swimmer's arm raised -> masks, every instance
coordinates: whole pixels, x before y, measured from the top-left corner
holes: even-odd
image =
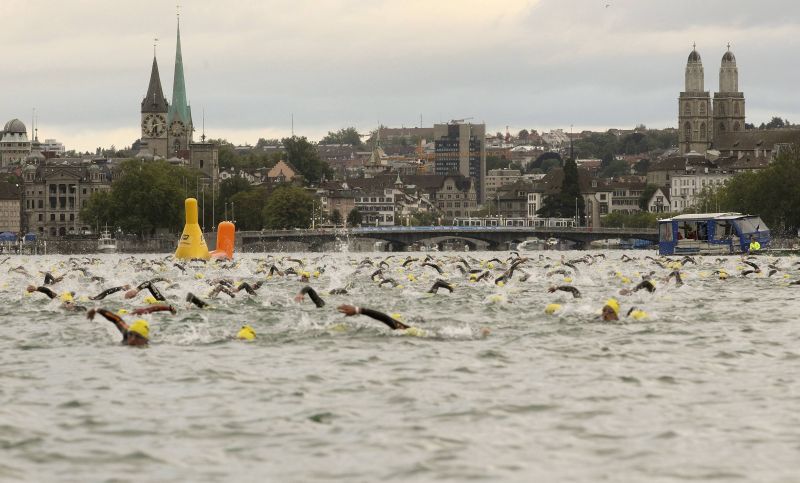
[[[128,332],[128,325],[124,322],[120,316],[108,310],[100,308],[102,309],[92,309],[87,312],[87,319],[93,320],[95,313],[99,314],[114,324],[123,336],[126,336]]]

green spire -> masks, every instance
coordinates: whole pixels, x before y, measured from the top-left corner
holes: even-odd
[[[169,107],[168,122],[170,123],[176,120],[182,121],[186,127],[192,125],[191,112],[187,100],[180,40],[180,24],[178,19],[176,56],[172,97],[172,102]]]

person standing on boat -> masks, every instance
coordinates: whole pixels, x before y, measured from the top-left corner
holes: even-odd
[[[754,255],[759,253],[761,249],[761,247],[760,243],[756,240],[754,236],[751,235],[750,239],[749,252],[749,253]]]

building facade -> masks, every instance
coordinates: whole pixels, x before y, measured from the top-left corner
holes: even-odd
[[[21,231],[20,222],[21,217],[20,204],[20,188],[16,185],[5,181],[0,183],[0,232],[9,232],[18,233]]]
[[[475,188],[478,204],[482,204],[485,200],[486,147],[485,142],[485,125],[466,124],[456,121],[446,124],[435,124],[434,129],[435,151],[434,173],[438,175],[450,176],[458,174],[475,180]]]
[[[91,161],[58,159],[44,162],[38,166],[28,164],[23,169],[23,202],[22,231],[35,233],[41,236],[53,237],[80,234],[93,231],[96,227],[91,226],[91,221],[80,219],[80,212],[94,193],[111,189],[112,174],[108,167]]]

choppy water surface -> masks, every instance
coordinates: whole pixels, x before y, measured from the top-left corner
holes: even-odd
[[[402,268],[407,253],[394,256],[386,272],[403,286],[379,288],[370,276],[387,254],[298,254],[327,305],[319,310],[307,299],[300,305],[292,299],[304,284],[294,275],[267,278],[262,271],[274,262],[266,255],[240,257],[235,268],[189,263],[184,270],[112,255],[73,259],[66,257],[10,257],[0,268],[0,480],[45,481],[432,481],[436,480],[575,481],[797,481],[800,477],[800,331],[797,320],[797,258],[774,259],[780,271],[768,278],[767,258],[756,260],[764,272],[743,277],[740,259],[703,257],[681,269],[685,286],[660,281],[672,268],[658,266],[642,252],[625,252],[638,260],[621,262],[622,252],[605,252],[607,259],[575,264],[579,273],[559,264],[560,252],[529,252],[530,261],[505,286],[470,281],[455,267],[460,254],[434,253],[456,292],[425,293],[439,274],[417,261]],[[53,290],[92,296],[107,287],[162,276],[173,282],[158,284],[179,312],[149,315],[152,343],[148,349],[123,347],[115,328],[99,316],[92,322],[38,293],[26,296],[24,286],[42,283],[44,270],[67,275]],[[210,280],[223,277],[239,281],[267,280],[256,295],[218,296],[210,309],[200,310],[184,302],[187,291],[207,298]],[[346,318],[334,309],[343,302],[400,314],[406,323],[424,329],[422,335],[394,332],[365,316]],[[601,323],[600,307],[617,294],[624,314],[633,306],[646,310],[648,319]],[[84,305],[116,310],[143,306],[145,294],[126,302],[120,293]],[[652,270],[658,279],[656,292],[618,296]],[[546,274],[563,268],[584,296],[546,292],[549,285],[565,283],[565,274]],[[471,269],[496,256],[505,260],[509,253],[466,253]],[[232,339],[243,322],[254,326],[258,339],[249,343]],[[564,305],[559,315],[545,315],[545,305],[555,302]],[[298,265],[280,255],[273,260],[282,269]],[[328,295],[327,290],[349,286],[348,295]],[[506,266],[493,261],[492,278],[499,276]],[[731,276],[725,281],[713,273],[723,266]],[[585,256],[585,252],[567,252],[565,261]],[[22,264],[30,275],[8,271]]]

